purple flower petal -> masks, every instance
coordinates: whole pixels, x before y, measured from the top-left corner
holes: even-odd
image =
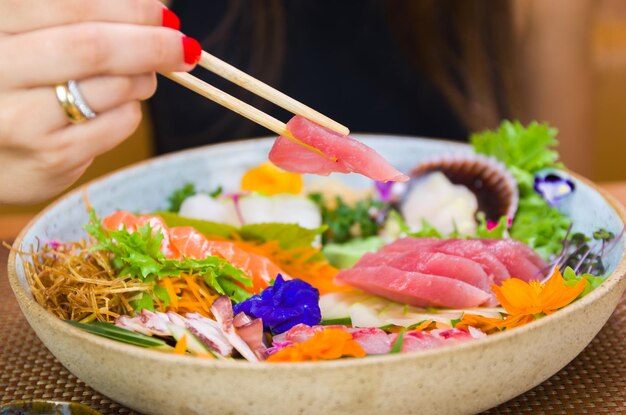
[[[234,313],[242,312],[253,317],[262,319],[265,330],[275,334],[283,333],[298,324],[303,323],[311,326],[321,323],[321,312],[319,306],[319,291],[308,283],[298,279],[285,281],[279,273],[273,286],[268,287],[258,294],[234,306]]]
[[[564,198],[573,192],[575,189],[574,183],[570,179],[562,177],[554,173],[551,173],[545,176],[535,176],[534,185],[534,190],[544,198],[548,204],[554,207]]]
[[[395,182],[390,181],[386,182],[375,181],[375,186],[379,196],[380,200],[387,202],[391,200],[392,198],[392,189]]]
[[[52,239],[50,240],[48,240],[44,241],[44,244],[49,246],[50,249],[55,250],[62,246],[62,243],[56,240]]]

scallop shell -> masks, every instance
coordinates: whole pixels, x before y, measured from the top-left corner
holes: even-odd
[[[480,211],[484,212],[488,220],[498,221],[503,215],[513,219],[518,206],[519,196],[516,180],[503,164],[494,158],[476,154],[448,154],[426,160],[412,169],[411,176],[418,177],[426,173],[434,171],[441,171],[452,183],[466,186],[476,195]]]

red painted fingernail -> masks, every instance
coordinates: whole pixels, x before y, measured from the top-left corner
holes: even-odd
[[[198,63],[200,59],[202,48],[200,44],[196,39],[186,36],[182,38],[184,54],[184,59],[185,63],[194,65]]]
[[[163,6],[162,15],[162,26],[173,29],[178,30],[180,29],[180,20],[176,14],[167,8]]]

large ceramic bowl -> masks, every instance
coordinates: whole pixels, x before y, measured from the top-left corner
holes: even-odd
[[[618,245],[605,259],[611,274],[601,286],[583,299],[550,316],[514,330],[463,344],[421,352],[315,363],[275,364],[253,364],[243,361],[219,361],[167,354],[143,349],[100,338],[74,328],[51,315],[34,301],[26,282],[20,258],[13,254],[9,258],[9,279],[24,314],[41,340],[68,370],[101,393],[127,406],[148,414],[383,414],[470,414],[492,407],[526,391],[545,380],[567,364],[589,343],[610,316],[626,286],[624,252],[624,241],[620,240]],[[90,201],[101,216],[119,208],[137,211],[165,208],[167,194],[190,180],[207,189],[219,184],[235,188],[243,171],[265,159],[271,142],[268,138],[212,146],[161,157],[115,173],[86,186]],[[58,200],[33,220],[16,241],[15,248],[26,248],[40,239],[74,240],[86,236],[81,227],[88,219],[79,189]],[[619,234],[623,226],[624,210],[620,205],[586,181],[578,179],[576,193],[564,207],[579,229],[589,231],[601,226]],[[379,151],[397,167],[407,170],[420,160],[437,153],[470,151],[468,147],[450,143],[398,137],[369,135],[358,137]],[[358,176],[345,176],[348,182],[355,185],[364,183]]]

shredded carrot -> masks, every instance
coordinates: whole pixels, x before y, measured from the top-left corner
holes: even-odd
[[[170,299],[170,307],[174,308],[175,310],[178,306],[178,298],[176,294],[176,291],[173,285],[172,280],[171,278],[164,278],[160,280],[160,284],[159,285],[163,287],[166,291]]]
[[[315,287],[323,294],[331,292],[346,291],[352,290],[352,288],[345,286],[341,286],[334,284],[333,280],[339,270],[331,265],[324,259],[315,258],[320,252],[319,248],[309,247],[304,247],[289,249],[283,249],[277,241],[268,241],[261,243],[257,243],[249,241],[235,241],[236,245],[245,250],[259,254],[269,259],[287,274],[292,277],[302,279]]]
[[[166,289],[171,301],[166,310],[179,313],[196,312],[206,316],[211,316],[210,308],[212,304],[219,296],[211,288],[207,286],[201,276],[193,275],[184,275],[181,277],[175,277],[163,278],[159,280],[159,285]]]
[[[433,322],[433,320],[426,320],[422,322],[412,329],[415,331],[423,331],[427,329]]]
[[[174,353],[177,354],[183,355],[186,353],[187,347],[187,336],[183,335],[177,342],[174,349]]]

